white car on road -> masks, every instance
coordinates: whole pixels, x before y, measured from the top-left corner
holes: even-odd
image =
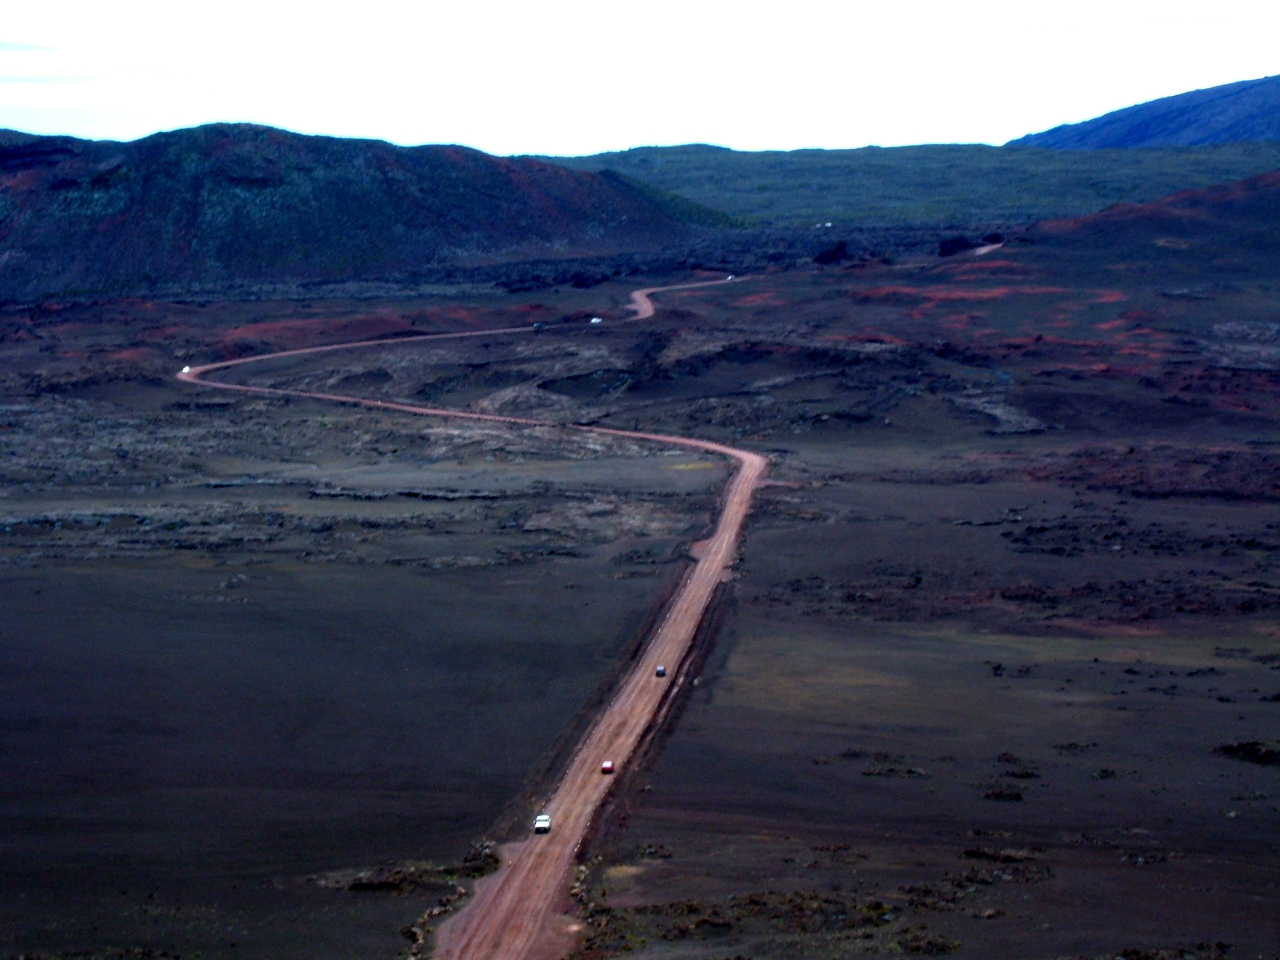
[[[536,816],[534,822],[534,833],[549,833],[551,828],[551,815],[543,813]]]

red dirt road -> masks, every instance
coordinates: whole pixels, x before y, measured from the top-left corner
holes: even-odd
[[[563,777],[541,810],[553,816],[552,832],[507,845],[500,870],[481,881],[472,900],[438,930],[435,955],[440,960],[554,960],[569,950],[575,937],[568,893],[574,858],[614,779],[600,773],[600,763],[608,758],[621,770],[663,715],[684,678],[681,668],[715,589],[732,563],[752,495],[764,476],[768,460],[759,454],[689,437],[573,425],[562,429],[580,430],[685,447],[728,457],[740,464],[725,492],[720,517],[711,537],[697,545],[697,560],[671,599],[666,614],[612,699],[576,748]],[[301,397],[408,413],[541,426],[547,425],[534,419],[472,413],[335,394],[221,383],[201,379],[216,371],[253,362],[346,349],[434,339],[529,332],[529,328],[519,327],[454,334],[435,334],[391,340],[364,341],[290,350],[187,368],[177,379],[210,387],[262,395]],[[718,280],[638,290],[630,296],[636,321],[654,316],[653,293],[731,282]],[[666,679],[654,676],[659,664],[669,668]]]
[[[599,771],[602,760],[613,760],[620,769],[629,761],[646,733],[660,717],[683,673],[677,669],[690,649],[694,634],[716,587],[731,564],[752,494],[762,478],[768,461],[760,455],[701,441],[620,431],[603,431],[679,444],[732,457],[741,464],[726,491],[722,512],[714,534],[701,544],[699,559],[677,590],[663,620],[610,703],[578,746],[562,779],[543,809],[553,817],[553,831],[507,847],[501,870],[481,884],[472,902],[440,928],[435,956],[444,960],[498,960],[549,960],[563,955],[573,940],[572,920],[564,914],[574,857],[613,780]],[[670,673],[666,679],[655,677],[657,665],[667,665]]]
[[[658,292],[666,292],[718,285],[734,282],[735,278],[731,274],[728,279],[711,281],[698,281],[682,284],[663,287],[644,288],[632,292],[630,299],[630,308],[635,311],[635,320],[651,318],[656,310],[649,295]]]

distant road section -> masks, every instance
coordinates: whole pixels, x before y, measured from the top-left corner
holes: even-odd
[[[612,760],[621,771],[632,758],[645,735],[661,718],[685,676],[680,669],[715,590],[732,565],[751,498],[768,468],[765,456],[697,438],[569,424],[564,428],[694,449],[734,459],[739,466],[724,493],[721,511],[714,533],[695,547],[696,561],[675,592],[663,618],[614,696],[577,746],[562,778],[540,811],[552,815],[552,830],[506,846],[499,871],[479,882],[474,898],[438,930],[435,956],[441,960],[556,960],[566,952],[574,940],[568,892],[575,856],[613,781],[599,771],[604,760]],[[300,397],[415,414],[539,426],[552,425],[535,419],[474,413],[344,395],[225,383],[203,377],[230,367],[286,357],[426,340],[529,332],[531,328],[517,327],[456,334],[440,334],[304,348],[186,368],[177,377],[183,381],[221,389],[270,396]],[[633,291],[630,302],[636,321],[652,317],[655,311],[651,294],[732,282],[732,278]],[[667,666],[667,677],[655,676],[659,665]]]
[[[708,281],[698,281],[662,287],[643,288],[632,292],[630,296],[630,308],[635,311],[635,320],[647,319],[653,316],[655,312],[655,307],[651,299],[650,295],[655,293],[676,291],[724,284],[734,282],[736,278],[731,274],[727,279]]]

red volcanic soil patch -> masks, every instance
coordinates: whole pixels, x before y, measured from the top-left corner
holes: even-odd
[[[1129,299],[1128,295],[1121,291],[1115,290],[1103,290],[1097,292],[1094,297],[1090,302],[1097,304],[1106,304],[1124,302]]]
[[[1228,446],[1207,446],[1194,449],[1158,446],[1121,448],[1103,447],[1080,449],[1056,464],[1030,467],[1027,472],[1030,478],[1084,484],[1093,490],[1106,489],[1119,490],[1131,495],[1156,499],[1175,496],[1210,498],[1226,500],[1274,501],[1280,498],[1280,475],[1275,454]]]
[[[444,319],[462,322],[474,320],[477,315],[477,311],[471,308],[456,306],[430,311],[428,315],[435,319]]]
[[[292,348],[329,340],[337,342],[375,338],[413,330],[412,322],[397,314],[375,314],[339,319],[323,318],[264,321],[241,325],[224,331],[221,338],[224,343],[247,340],[264,342],[276,347]]]
[[[57,340],[74,340],[88,336],[95,332],[94,325],[83,322],[65,322],[50,326],[41,325],[40,329],[42,334]]]
[[[967,331],[972,329],[976,322],[987,319],[983,314],[951,313],[941,318],[938,323],[942,328],[953,331]]]
[[[973,287],[960,284],[942,284],[915,286],[894,284],[855,290],[851,293],[853,302],[864,305],[889,305],[909,307],[911,320],[924,321],[940,304],[955,305],[963,303],[990,303],[1022,296],[1037,296],[1071,294],[1078,292],[1065,287],[1034,285],[1008,285]],[[957,322],[958,314],[951,314],[946,319],[950,322]],[[1075,309],[1070,304],[1067,309]]]
[[[1172,230],[1176,234],[1189,227],[1204,233],[1215,227],[1241,226],[1250,232],[1256,232],[1259,225],[1280,216],[1280,170],[1250,178],[1199,190],[1187,190],[1146,204],[1119,204],[1097,213],[1085,217],[1045,221],[1032,228],[1032,234],[1055,236],[1095,232],[1108,233],[1123,229],[1154,231]]]
[[[1031,270],[1025,265],[1009,259],[982,259],[946,264],[936,269],[937,273],[948,274],[960,279],[975,277],[987,277],[995,273],[1027,274]]]
[[[164,326],[150,328],[140,331],[138,335],[141,339],[154,342],[167,343],[171,342],[178,336],[188,336],[195,332],[193,327],[172,324]]]
[[[1149,310],[1133,309],[1120,314],[1120,319],[1131,322],[1147,325],[1158,322],[1163,319],[1160,314]]]
[[[475,329],[485,329],[527,325],[538,320],[547,320],[561,316],[563,312],[541,303],[525,303],[499,309],[455,305],[418,310],[405,315],[417,332],[451,332]],[[582,313],[584,318],[600,311],[596,310]]]
[[[820,340],[836,343],[870,343],[894,345],[910,345],[912,341],[884,331],[868,327],[860,331],[843,334],[830,334],[822,336]]]
[[[958,301],[994,301],[1017,295],[1047,295],[1072,293],[1071,289],[1063,287],[1023,285],[979,288],[945,285],[938,285],[915,287],[903,285],[891,285],[855,291],[854,298],[860,302],[884,301],[902,303]]]
[[[9,191],[18,192],[30,189],[37,185],[41,180],[39,172],[33,169],[16,172],[0,177],[0,185]]]
[[[765,291],[765,292],[748,295],[732,301],[732,305],[738,307],[767,306],[783,306],[787,303],[773,291]]]
[[[0,343],[24,343],[33,341],[39,339],[38,335],[32,330],[29,324],[25,324],[8,329],[0,330]]]
[[[424,326],[431,330],[436,328],[454,330],[469,328],[477,325],[483,314],[477,309],[465,306],[447,306],[414,312],[405,318],[415,326]],[[494,325],[493,317],[486,317],[486,325]],[[525,318],[522,317],[512,322],[526,322]],[[521,307],[521,312],[529,308]]]
[[[1169,206],[1167,200],[1149,204],[1120,204],[1088,217],[1054,220],[1042,222],[1035,227],[1037,232],[1049,235],[1069,234],[1084,230],[1137,222],[1145,222],[1168,229],[1182,226],[1189,222],[1209,223],[1212,219],[1209,213],[1203,210],[1182,210]]]
[[[110,352],[105,356],[105,360],[112,363],[131,365],[141,365],[148,364],[160,358],[162,354],[156,349],[149,347],[133,347]]]
[[[1237,412],[1273,416],[1280,412],[1280,374],[1271,371],[1226,369],[1210,367],[1201,369],[1168,369],[1160,379],[1161,386],[1174,395],[1207,402],[1215,408]]]

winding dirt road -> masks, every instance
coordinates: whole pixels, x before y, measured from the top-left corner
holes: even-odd
[[[569,950],[576,936],[568,892],[576,854],[614,779],[600,773],[600,763],[607,758],[623,770],[647,734],[659,724],[685,674],[681,669],[715,589],[731,566],[753,492],[764,476],[768,461],[760,454],[694,438],[571,424],[565,428],[689,448],[728,457],[740,465],[725,491],[720,515],[713,534],[693,548],[696,561],[674,594],[662,620],[611,700],[579,743],[560,782],[540,811],[552,815],[553,830],[504,846],[502,867],[479,883],[474,898],[438,930],[435,955],[440,960],[555,960]],[[261,395],[307,398],[415,414],[536,426],[550,425],[535,419],[473,413],[336,394],[243,385],[202,379],[212,373],[240,365],[293,356],[426,340],[530,332],[528,327],[514,327],[456,334],[434,334],[390,340],[363,341],[291,350],[186,368],[177,379],[209,387]],[[655,314],[651,294],[730,282],[717,280],[638,290],[630,296],[635,321]],[[667,678],[655,677],[658,664],[668,667]]]

